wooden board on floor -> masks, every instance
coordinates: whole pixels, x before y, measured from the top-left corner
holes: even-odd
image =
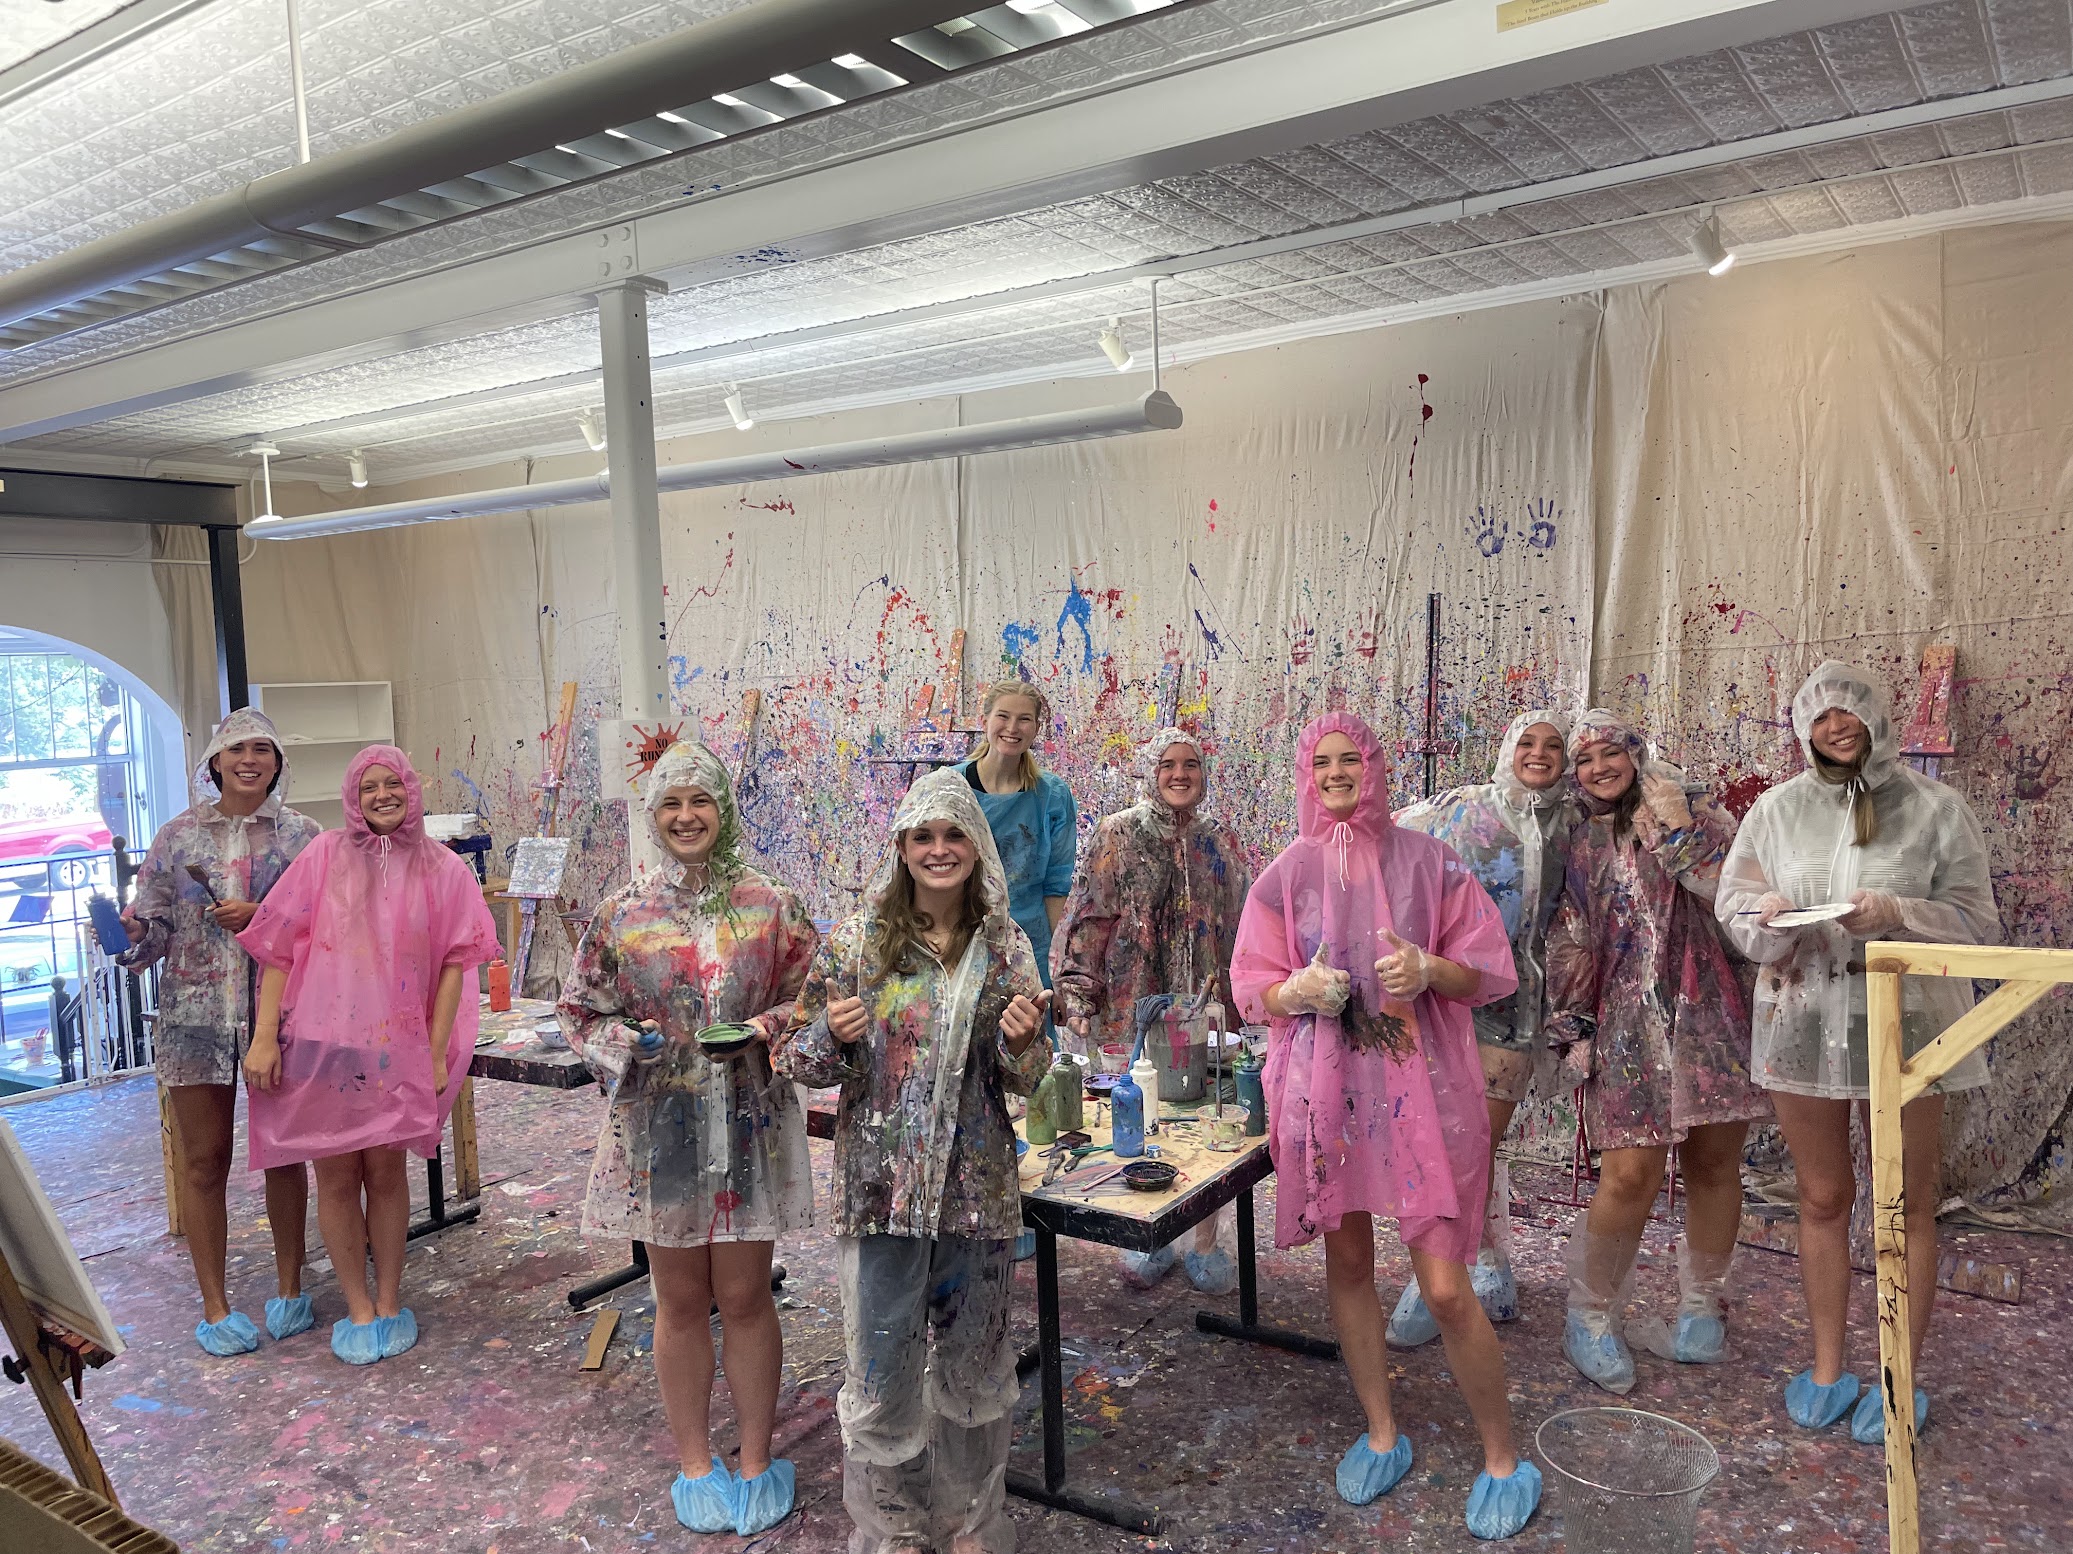
[[[585,1371],[597,1371],[602,1368],[608,1346],[622,1314],[616,1309],[608,1307],[600,1310],[596,1315],[589,1337],[581,1369]]]

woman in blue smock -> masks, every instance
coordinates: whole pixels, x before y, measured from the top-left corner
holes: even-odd
[[[1033,752],[1049,721],[1049,708],[1039,689],[1025,681],[1009,680],[991,685],[982,705],[982,740],[961,769],[975,793],[991,829],[1009,885],[1011,916],[1027,935],[1046,986],[1050,986],[1050,948],[1053,929],[1061,918],[1072,883],[1076,842],[1076,805],[1063,778],[1040,769]]]

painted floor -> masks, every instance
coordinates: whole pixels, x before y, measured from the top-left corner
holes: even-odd
[[[481,1221],[413,1244],[405,1284],[424,1337],[408,1357],[353,1371],[328,1354],[328,1324],[343,1312],[324,1269],[314,1275],[318,1330],[233,1361],[207,1358],[190,1339],[198,1309],[182,1243],[165,1236],[154,1090],[147,1079],[6,1109],[132,1348],[88,1380],[83,1416],[129,1509],[197,1554],[297,1549],[541,1554],[574,1550],[839,1551],[846,1542],[833,1407],[841,1356],[831,1242],[821,1236],[784,1247],[786,1365],[779,1448],[798,1464],[800,1511],[760,1540],[689,1535],[670,1516],[670,1451],[647,1353],[652,1312],[643,1283],[615,1297],[626,1315],[602,1373],[577,1371],[591,1319],[566,1308],[565,1289],[620,1259],[578,1236],[583,1187],[602,1099],[478,1084],[485,1189]],[[1162,1508],[1167,1532],[1146,1540],[1010,1499],[1024,1551],[1449,1551],[1479,1548],[1459,1520],[1476,1466],[1472,1436],[1438,1345],[1395,1360],[1398,1418],[1417,1446],[1417,1467],[1391,1496],[1364,1510],[1342,1505],[1330,1489],[1334,1462],[1362,1425],[1337,1366],[1199,1335],[1192,1314],[1205,1303],[1177,1274],[1149,1295],[1120,1285],[1107,1250],[1065,1243],[1061,1258],[1074,1486],[1127,1491]],[[1936,1407],[1921,1455],[1924,1547],[1946,1554],[2073,1547],[2073,1245],[2039,1238],[1969,1234],[1966,1251],[2024,1266],[2022,1305],[1945,1295],[1927,1369]],[[1780,1553],[1883,1549],[1882,1455],[1838,1430],[1811,1436],[1784,1421],[1778,1393],[1808,1341],[1792,1262],[1745,1248],[1735,1273],[1734,1358],[1718,1368],[1679,1367],[1645,1356],[1630,1404],[1673,1415],[1706,1433],[1723,1460],[1698,1516],[1698,1550]],[[1525,1318],[1503,1332],[1521,1438],[1555,1411],[1607,1401],[1560,1358],[1560,1208],[1515,1221]],[[1325,1334],[1320,1250],[1262,1257],[1263,1319]],[[233,1295],[256,1318],[273,1286],[259,1192],[239,1174],[231,1192]],[[0,1433],[49,1461],[60,1461],[28,1389],[0,1386]],[[1666,1310],[1674,1282],[1667,1225],[1652,1227],[1639,1297]],[[1559,1484],[1513,1550],[1563,1549]],[[1859,1374],[1871,1374],[1870,1279],[1858,1279],[1853,1307]],[[1041,1445],[1034,1392],[1024,1392],[1016,1461],[1034,1467]],[[1514,1192],[1552,1191],[1567,1178],[1518,1170]],[[1386,1305],[1407,1264],[1393,1246],[1385,1260]],[[1034,1338],[1033,1292],[1026,1266],[1021,1340]]]

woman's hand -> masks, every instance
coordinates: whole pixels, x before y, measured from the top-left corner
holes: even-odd
[[[644,1020],[636,1023],[630,1049],[636,1062],[651,1062],[660,1056],[666,1044],[664,1036],[658,1023],[653,1020]]]
[[[1656,773],[1644,772],[1639,779],[1643,803],[1666,830],[1675,831],[1689,828],[1694,821],[1686,794],[1679,782]]]
[[[1760,898],[1755,909],[1759,927],[1770,929],[1774,918],[1784,913],[1797,910],[1795,903],[1785,896],[1776,892],[1768,892]],[[1782,929],[1777,932],[1790,932],[1790,929]]]
[[[262,1032],[254,1035],[242,1065],[248,1082],[258,1091],[270,1091],[279,1085],[281,1076],[281,1052],[276,1034]]]
[[[1034,1000],[1018,993],[1003,1012],[1000,1023],[1001,1032],[1011,1051],[1020,1054],[1042,1028],[1046,1012],[1052,1001],[1053,994],[1049,989],[1042,991]]]
[[[1383,935],[1393,947],[1393,953],[1375,961],[1375,971],[1383,989],[1394,998],[1407,1002],[1414,999],[1432,985],[1433,976],[1433,959],[1415,945],[1401,938],[1393,930],[1383,929]]]
[[[1899,898],[1886,892],[1859,889],[1853,892],[1850,899],[1853,910],[1837,920],[1838,926],[1850,934],[1853,939],[1872,940],[1882,938],[1904,926],[1904,914]]]
[[[1326,946],[1321,943],[1311,961],[1278,986],[1278,1000],[1288,1014],[1312,1013],[1331,1016],[1338,1014],[1344,1007],[1350,995],[1350,974],[1328,964]]]
[[[830,1032],[838,1042],[847,1045],[858,1041],[865,1035],[869,1021],[868,1012],[861,998],[850,997],[830,1003],[826,1008],[825,1017]]]
[[[217,926],[232,934],[239,933],[250,924],[257,911],[257,904],[249,901],[227,900],[204,909]]]
[[[435,1095],[443,1095],[449,1084],[451,1077],[449,1067],[444,1054],[435,1054],[433,1071]]]

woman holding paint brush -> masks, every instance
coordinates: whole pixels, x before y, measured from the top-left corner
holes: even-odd
[[[1305,726],[1297,743],[1298,838],[1271,863],[1249,892],[1231,970],[1241,1013],[1272,1025],[1264,1082],[1277,1183],[1276,1245],[1285,1248],[1323,1237],[1333,1325],[1368,1428],[1338,1464],[1337,1491],[1353,1505],[1392,1491],[1411,1467],[1413,1446],[1392,1417],[1383,1311],[1374,1284],[1374,1219],[1394,1217],[1481,1439],[1483,1469],[1467,1497],[1466,1524],[1477,1538],[1509,1538],[1526,1525],[1540,1501],[1541,1474],[1516,1453],[1501,1347],[1471,1285],[1489,1166],[1489,1126],[1469,1009],[1510,995],[1517,985],[1502,917],[1480,885],[1444,843],[1394,826],[1389,813],[1386,760],[1372,731],[1358,716],[1334,711]]]
[[[769,1043],[787,1028],[818,939],[799,897],[743,861],[734,789],[722,761],[703,744],[675,743],[646,779],[645,809],[669,863],[605,901],[585,934],[557,1010],[570,1042],[613,1093],[594,1157],[584,1217],[585,1233],[644,1244],[657,1298],[654,1365],[680,1460],[671,1495],[679,1522],[694,1531],[760,1534],[791,1513],[795,1489],[793,1465],[770,1455],[781,1373],[781,1330],[769,1282],[777,1237],[812,1225],[810,1171],[804,1118],[791,1085],[772,1076]],[[740,1438],[738,1472],[712,1451],[709,1415],[717,1363],[709,1319],[717,1303]]]

